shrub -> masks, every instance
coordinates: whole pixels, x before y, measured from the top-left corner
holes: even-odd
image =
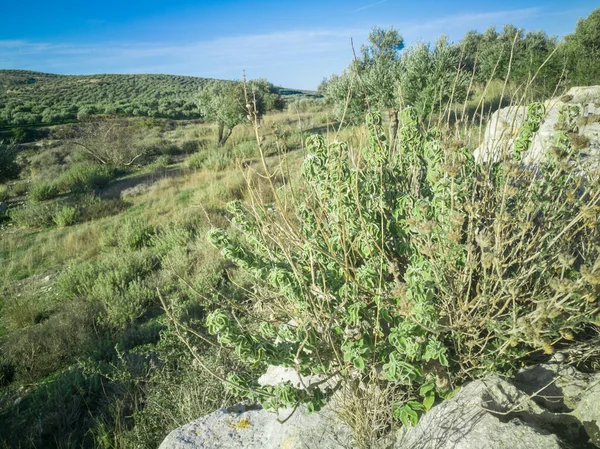
[[[6,201],[9,197],[9,191],[8,186],[4,185],[5,184],[0,184],[0,202],[2,202]]]
[[[17,227],[31,227],[33,228],[51,226],[54,224],[53,218],[57,209],[57,205],[53,203],[28,203],[20,207],[15,207],[10,210],[10,217]]]
[[[56,182],[62,191],[69,191],[73,193],[83,193],[97,189],[101,189],[108,185],[114,174],[114,170],[109,167],[89,164],[75,164],[67,171],[62,174]]]
[[[59,209],[58,209],[53,218],[54,222],[60,227],[65,227],[70,226],[76,223],[80,217],[79,212],[76,207],[66,205]]]
[[[47,183],[43,182],[34,185],[31,189],[29,193],[29,198],[33,201],[39,202],[44,201],[55,198],[59,195],[59,190],[57,186],[53,183]]]
[[[172,158],[168,155],[161,155],[148,166],[149,169],[152,170],[156,171],[164,169],[172,163]]]
[[[225,169],[232,164],[233,160],[232,155],[222,148],[218,149],[214,149],[208,152],[206,160],[204,161],[203,168],[213,171],[221,171]]]
[[[195,153],[199,148],[201,143],[197,140],[187,140],[182,144],[182,148],[181,148],[184,153],[189,154]]]
[[[194,170],[198,170],[202,169],[207,158],[207,153],[203,151],[204,152],[200,152],[192,154],[188,159],[188,166],[189,168]]]
[[[164,142],[156,148],[161,155],[172,156],[180,154],[181,154],[182,150],[176,144],[168,142]]]
[[[244,141],[235,146],[234,152],[236,156],[242,159],[250,159],[258,157],[258,151],[257,146],[255,141]]]
[[[112,328],[124,329],[143,314],[156,296],[155,286],[149,282],[149,276],[158,265],[154,256],[148,251],[138,251],[128,253],[110,254],[98,263],[91,263],[75,264],[62,274],[57,282],[58,291],[68,298],[75,299],[81,299],[86,298],[93,303],[98,304],[102,307],[101,322]]]
[[[573,176],[588,171],[564,133],[556,136],[557,151],[550,152],[535,174],[521,168],[521,156],[531,143],[531,134],[544,116],[542,105],[531,106],[515,152],[499,164],[477,165],[468,149],[442,146],[437,131],[424,132],[410,107],[403,112],[398,135],[398,151],[389,151],[378,116],[369,116],[370,144],[358,155],[342,142],[327,143],[318,135],[308,139],[308,155],[302,167],[304,194],[282,197],[285,192],[274,191],[275,204],[230,204],[235,233],[213,228],[208,235],[209,241],[221,249],[224,256],[257,278],[256,309],[246,304],[235,312],[235,302],[205,303],[211,310],[205,321],[209,332],[247,363],[265,368],[269,364],[292,366],[300,373],[334,377],[339,388],[299,390],[287,383],[274,387],[260,387],[254,379],[232,375],[229,380],[240,387],[237,392],[273,408],[307,403],[309,410],[318,410],[333,393],[364,395],[365,391],[386,391],[385,402],[391,414],[405,425],[415,424],[421,411],[429,409],[437,399],[447,398],[458,383],[493,372],[509,373],[527,363],[531,353],[548,354],[597,334],[600,261],[599,233],[600,181],[597,176]],[[377,434],[359,437],[361,447],[379,438]],[[381,422],[368,428],[381,428]]]
[[[18,181],[13,185],[12,189],[15,196],[21,196],[26,195],[29,189],[29,184],[25,181]]]
[[[149,225],[147,219],[139,217],[134,218],[128,218],[122,222],[118,229],[117,236],[118,245],[123,248],[131,250],[137,250],[150,245],[152,240],[152,237],[155,232],[154,226]]]
[[[94,311],[91,305],[83,303],[65,305],[62,309],[43,322],[36,325],[27,327],[11,334],[12,338],[5,341],[2,347],[2,351],[8,362],[15,366],[17,375],[22,379],[33,380],[37,379],[62,368],[73,362],[75,358],[85,352],[92,340],[94,333]]]
[[[17,145],[7,144],[1,141],[0,142],[0,182],[18,177],[20,170],[20,168],[16,161],[18,150]]]

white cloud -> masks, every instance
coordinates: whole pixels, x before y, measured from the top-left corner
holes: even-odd
[[[351,12],[354,13],[359,12],[387,2],[389,0],[380,0],[380,1],[370,4],[364,6],[356,9],[353,11]]]
[[[423,31],[434,30],[438,31],[449,28],[455,29],[468,27],[468,29],[485,27],[495,22],[501,22],[506,23],[512,21],[519,21],[538,16],[542,12],[542,8],[534,7],[521,9],[483,12],[471,12],[460,14],[447,16],[430,20],[417,22],[407,22],[397,28],[406,33],[415,33]]]
[[[24,40],[0,40],[0,68],[20,68],[61,73],[165,73],[224,78],[240,78],[244,69],[250,77],[266,77],[275,83],[298,88],[314,88],[323,77],[332,73],[339,73],[352,58],[350,38],[359,46],[365,39],[370,29],[366,28],[340,28],[328,30],[305,29],[225,37],[208,40],[181,43],[149,42],[129,42],[117,41],[94,44],[59,42],[35,42]],[[377,24],[382,27],[394,26],[410,42],[418,39],[433,40],[443,33],[448,33],[453,38],[460,38],[468,29],[481,28],[494,23],[518,22],[542,16],[542,8],[535,8],[481,12],[469,12],[430,19],[425,21],[389,21]],[[387,0],[367,4],[360,9],[370,8]]]

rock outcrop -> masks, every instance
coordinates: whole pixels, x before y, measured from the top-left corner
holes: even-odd
[[[544,156],[546,151],[553,146],[560,111],[570,107],[577,112],[576,122],[577,130],[571,134],[583,157],[589,158],[593,163],[597,164],[600,157],[600,86],[576,87],[570,89],[566,95],[545,102],[546,114],[540,128],[535,134],[530,148],[523,156],[523,164],[538,164]],[[527,114],[527,106],[508,106],[493,113],[487,125],[482,145],[474,151],[475,159],[481,162],[488,161],[494,162],[500,160],[504,154],[511,152],[516,138]]]
[[[491,376],[466,384],[453,399],[444,402],[433,408],[423,416],[414,429],[403,429],[399,432],[394,448],[413,449],[491,449],[508,448],[512,449],[593,448],[600,444],[597,438],[597,426],[600,422],[600,375],[591,376],[583,374],[570,367],[561,368],[557,365],[541,365],[523,371],[514,379],[509,380],[498,376]]]
[[[513,380],[494,375],[464,385],[453,398],[437,405],[422,417],[416,427],[403,429],[386,439],[385,449],[591,449],[600,447],[600,374],[584,374],[571,367],[558,364],[537,365],[522,371]],[[280,410],[278,414],[257,407],[248,409],[242,406],[219,410],[171,432],[161,445],[160,449],[234,448],[247,449],[313,448],[336,449],[353,447],[350,429],[336,419],[333,404],[310,416],[302,406],[295,410]],[[291,375],[285,367],[279,370],[272,368],[269,375],[276,381],[288,380]]]
[[[298,448],[341,449],[352,447],[350,430],[336,419],[332,411],[326,407],[318,413],[307,414],[305,408],[300,407],[296,410],[281,410],[277,413],[258,408],[249,410],[242,406],[238,406],[228,409],[222,409],[179,428],[170,433],[158,449],[217,449],[221,448],[258,449],[294,449]]]

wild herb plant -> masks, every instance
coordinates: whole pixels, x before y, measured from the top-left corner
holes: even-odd
[[[273,190],[274,203],[265,205],[255,193],[246,204],[236,200],[229,205],[233,230],[212,229],[207,237],[230,260],[256,278],[252,307],[237,305],[218,296],[210,300],[206,326],[223,347],[233,348],[242,361],[263,368],[270,364],[294,367],[301,375],[320,375],[323,383],[300,390],[288,383],[260,388],[255,380],[232,376],[225,382],[249,398],[269,407],[293,407],[306,402],[309,411],[317,410],[337,391],[346,391],[349,385],[362,384],[362,391],[391,391],[387,406],[404,425],[415,424],[421,411],[429,409],[438,398],[447,398],[461,382],[493,372],[507,373],[529,360],[532,354],[546,354],[597,335],[600,274],[599,182],[574,149],[558,134],[556,146],[539,166],[524,168],[520,162],[544,114],[542,105],[532,105],[514,147],[499,163],[477,165],[468,149],[443,147],[441,133],[435,129],[423,130],[412,108],[403,111],[396,146],[389,148],[379,115],[368,116],[369,141],[362,151],[318,136],[309,137],[301,184]],[[269,181],[274,177],[264,165]]]

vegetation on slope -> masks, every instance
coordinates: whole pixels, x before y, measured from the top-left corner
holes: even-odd
[[[465,53],[443,40],[434,45],[403,49],[401,36],[392,30],[375,30],[356,62],[326,89],[329,100],[336,91],[344,104],[333,112],[316,98],[288,102],[288,111],[262,114],[278,102],[270,86],[227,89],[214,85],[196,106],[212,123],[142,118],[88,117],[75,125],[52,126],[36,145],[0,145],[0,350],[0,444],[4,447],[155,448],[169,430],[222,406],[245,399],[277,407],[306,403],[315,411],[334,395],[352,407],[340,408],[340,417],[352,426],[357,446],[368,447],[393,426],[413,424],[426,409],[448,396],[464,381],[495,371],[509,374],[521,365],[549,359],[552,352],[579,348],[568,362],[587,369],[598,369],[599,193],[598,176],[579,176],[591,168],[580,163],[578,146],[567,136],[574,125],[567,120],[557,128],[555,147],[536,174],[521,169],[519,163],[544,110],[533,105],[518,137],[518,150],[493,166],[475,164],[472,155],[489,108],[541,95],[543,83],[523,92],[521,81],[499,72],[489,79],[459,65]],[[289,385],[261,389],[255,381],[270,362],[335,379],[333,389],[302,392]],[[49,83],[86,79],[37,74]],[[34,104],[36,90],[21,85]],[[492,90],[498,101],[485,104]],[[124,104],[136,95],[123,92]]]
[[[205,106],[199,96],[205,87],[233,88],[241,83],[186,76],[164,75],[113,75],[109,74],[89,75],[58,75],[18,70],[0,70],[0,130],[15,129],[17,136],[21,136],[19,129],[26,127],[77,122],[96,115],[131,117],[147,117],[177,119],[203,119]],[[300,91],[284,89],[282,94],[288,97],[302,97],[310,98],[312,94]],[[267,85],[267,90],[272,94],[279,94],[279,89],[262,80],[256,80],[257,87]],[[270,103],[271,107],[278,106]]]

